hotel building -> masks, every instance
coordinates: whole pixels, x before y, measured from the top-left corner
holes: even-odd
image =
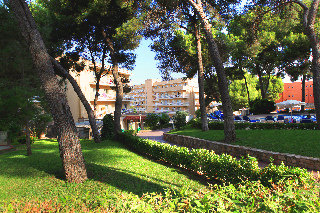
[[[193,116],[195,115],[195,111],[200,108],[199,99],[199,92],[197,79],[177,79],[168,81],[164,81],[151,79],[147,79],[144,84],[138,85],[133,85],[130,92],[124,95],[122,106],[123,115],[121,118],[121,125],[123,129],[137,129],[139,125],[142,127],[146,113],[168,113],[171,117],[178,111],[184,111]],[[100,80],[99,93],[96,110],[96,118],[101,119],[107,114],[113,114],[115,109],[116,93],[114,89],[114,83],[111,71],[104,74]],[[71,72],[71,74],[75,79],[92,108],[94,108],[94,100],[96,92],[96,82],[94,73],[90,67],[91,65],[89,61],[85,61],[86,67],[81,73]],[[69,81],[66,81],[65,89],[70,108],[75,122],[87,121],[88,117],[87,113],[83,105],[77,95],[74,91]],[[130,79],[131,73],[128,71],[120,68],[119,73],[122,78]]]
[[[114,85],[113,76],[110,72],[104,74],[100,81],[99,94],[97,103],[96,118],[101,119],[107,114],[114,113],[115,105],[116,93],[114,89]],[[84,70],[78,74],[75,72],[71,72],[71,74],[75,79],[80,87],[83,93],[90,104],[92,109],[94,109],[94,100],[96,92],[96,85],[95,76],[94,72],[90,70],[89,64],[86,60],[86,65]],[[84,107],[77,95],[74,91],[72,85],[67,80],[65,89],[69,105],[75,122],[77,122],[81,120],[88,119],[88,116]],[[130,104],[130,97],[124,95],[123,101],[122,108],[125,109],[129,108]],[[131,73],[128,71],[123,69],[119,69],[119,73],[121,77],[129,79]]]
[[[195,111],[200,107],[199,100],[199,92],[197,79],[178,79],[167,81],[156,80],[152,79],[147,79],[144,84],[136,85],[133,86],[131,92],[128,94],[128,98],[131,98],[131,103],[130,108],[139,113],[167,113],[170,115],[174,115],[178,111],[185,111],[192,115],[195,115]]]
[[[280,95],[280,98],[275,102],[277,103],[282,102],[288,100],[293,100],[302,101],[302,82],[294,82],[290,83],[284,83],[284,91],[278,95]],[[313,90],[313,81],[306,81],[305,84],[305,102],[307,107],[313,107],[314,103]]]

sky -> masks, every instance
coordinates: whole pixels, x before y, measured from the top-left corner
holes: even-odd
[[[160,71],[157,67],[158,62],[155,58],[155,52],[151,51],[149,45],[153,44],[151,40],[142,40],[141,44],[140,45],[135,51],[136,55],[137,55],[136,60],[136,62],[134,70],[132,71],[131,80],[132,85],[135,85],[144,84],[145,80],[148,79],[161,79]],[[175,80],[175,78],[181,78],[186,76],[183,74],[173,73],[172,76]],[[288,83],[292,82],[287,74],[283,80],[284,83]]]
[[[136,62],[133,72],[132,70],[131,82],[133,85],[142,84],[144,83],[146,79],[161,79],[160,71],[157,67],[158,61],[155,60],[155,52],[151,51],[150,45],[152,44],[152,40],[142,40],[139,47],[135,50],[136,56]],[[186,75],[175,73],[173,73],[172,76],[174,78],[180,78],[185,76]]]

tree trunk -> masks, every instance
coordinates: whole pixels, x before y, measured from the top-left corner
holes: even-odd
[[[215,68],[217,73],[219,90],[221,97],[222,104],[224,116],[224,129],[225,137],[224,141],[227,143],[233,143],[236,139],[235,127],[234,123],[233,112],[231,104],[231,100],[229,94],[228,83],[223,64],[218,48],[212,33],[212,26],[208,21],[206,15],[203,10],[202,4],[200,0],[197,3],[192,0],[184,0],[191,4],[200,18],[201,23],[202,23],[209,49],[210,55],[214,63]]]
[[[199,27],[198,24],[195,24],[195,35],[197,48],[198,68],[198,74],[199,94],[199,99],[201,115],[202,131],[207,131],[209,130],[208,125],[208,121],[207,117],[205,100],[204,91],[204,72],[202,60],[201,40]]]
[[[266,92],[264,88],[264,84],[261,71],[259,68],[255,68],[257,69],[256,71],[258,75],[258,78],[260,86],[261,97],[262,99],[266,99]]]
[[[10,8],[14,13],[19,25],[21,32],[25,39],[28,46],[43,89],[56,127],[57,127],[59,148],[65,175],[68,182],[74,182],[81,183],[87,179],[87,175],[78,135],[70,109],[64,92],[60,86],[58,80],[55,76],[53,66],[44,44],[28,6],[24,0],[10,0]]]
[[[97,116],[97,104],[99,96],[100,83],[101,75],[97,75],[96,73],[96,89],[95,87],[96,91],[94,101],[94,114],[96,118]]]
[[[33,155],[32,154],[31,145],[30,130],[29,121],[27,121],[26,124],[26,142],[27,156]]]
[[[303,24],[307,35],[311,43],[313,60],[312,58],[312,62],[311,71],[313,74],[313,89],[314,101],[317,123],[317,128],[320,129],[320,48],[319,39],[316,34],[316,32],[314,26],[318,10],[320,0],[313,0],[311,5],[309,9],[305,4],[300,1],[298,3],[304,10],[303,20]]]
[[[82,91],[78,84],[75,80],[69,73],[69,72],[64,69],[55,59],[51,57],[51,60],[55,68],[56,74],[69,80],[74,90],[77,94],[80,100],[84,106],[88,115],[89,122],[93,133],[94,139],[94,140],[96,143],[100,143],[101,142],[100,137],[98,130],[98,127],[97,127],[95,118],[94,113],[90,105]]]
[[[301,101],[304,102],[305,102],[305,87],[306,89],[305,84],[306,80],[306,76],[304,73],[302,80],[302,97]],[[301,111],[304,112],[305,110],[305,105],[301,105]]]
[[[114,120],[115,133],[120,133],[121,131],[121,126],[120,122],[122,106],[123,94],[123,87],[122,83],[121,78],[118,72],[119,67],[118,66],[118,62],[115,60],[113,60],[113,66],[112,73],[114,78],[114,82],[116,86],[116,99],[115,103]]]
[[[247,93],[248,101],[248,106],[250,103],[250,93],[248,87],[248,83],[246,78],[244,74],[243,76],[245,81],[245,85]]]

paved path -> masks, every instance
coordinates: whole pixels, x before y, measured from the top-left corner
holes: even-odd
[[[12,149],[14,148],[11,146],[6,146],[0,145],[0,154]]]
[[[171,128],[165,128],[167,129],[155,130],[143,130],[141,131],[136,135],[142,138],[148,139],[164,143],[168,143],[164,140],[163,139],[163,133],[167,132],[171,130]]]

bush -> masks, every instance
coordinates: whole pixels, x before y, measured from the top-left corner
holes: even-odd
[[[317,124],[315,123],[275,123],[277,122],[271,123],[254,123],[244,122],[242,123],[235,123],[235,127],[237,130],[246,129],[255,129],[264,130],[269,129],[290,130],[316,130],[317,128]],[[215,121],[213,122],[209,122],[208,126],[210,130],[224,130],[224,123]],[[188,122],[192,128],[201,128],[201,121],[198,119],[193,119]]]
[[[251,100],[249,104],[250,106],[250,112],[254,114],[268,114],[276,109],[275,103],[274,101],[270,101],[266,99],[256,99],[252,101]]]
[[[199,118],[194,118],[190,120],[190,121],[186,124],[192,128],[202,128],[201,119]]]
[[[106,114],[103,119],[103,126],[101,132],[101,139],[105,140],[107,139],[111,139],[113,138],[115,134],[114,133],[115,129],[114,131],[114,119],[112,114]]]
[[[240,183],[244,181],[255,181],[260,180],[262,184],[269,186],[273,183],[277,183],[282,180],[292,178],[302,183],[312,179],[312,175],[305,169],[290,167],[283,165],[278,166],[271,164],[262,169],[259,168],[257,159],[249,156],[238,160],[236,158],[226,154],[218,155],[213,151],[202,149],[189,149],[185,147],[180,147],[154,141],[137,137],[130,134],[123,133],[118,136],[117,140],[125,144],[138,152],[148,155],[157,160],[164,161],[173,165],[187,169],[204,175],[211,180],[217,180],[223,183]]]
[[[159,116],[159,120],[160,128],[168,127],[170,124],[169,125],[170,119],[170,118],[168,114],[164,113],[163,113]]]
[[[186,127],[186,116],[188,115],[187,112],[181,111],[177,111],[175,116],[174,117],[174,126],[176,129],[180,129],[184,127],[185,125]]]
[[[198,108],[195,112],[196,118],[201,118],[201,110],[199,109]]]
[[[159,126],[160,117],[157,114],[153,113],[148,113],[145,120],[145,125],[149,127],[154,130],[155,128],[156,130]]]

